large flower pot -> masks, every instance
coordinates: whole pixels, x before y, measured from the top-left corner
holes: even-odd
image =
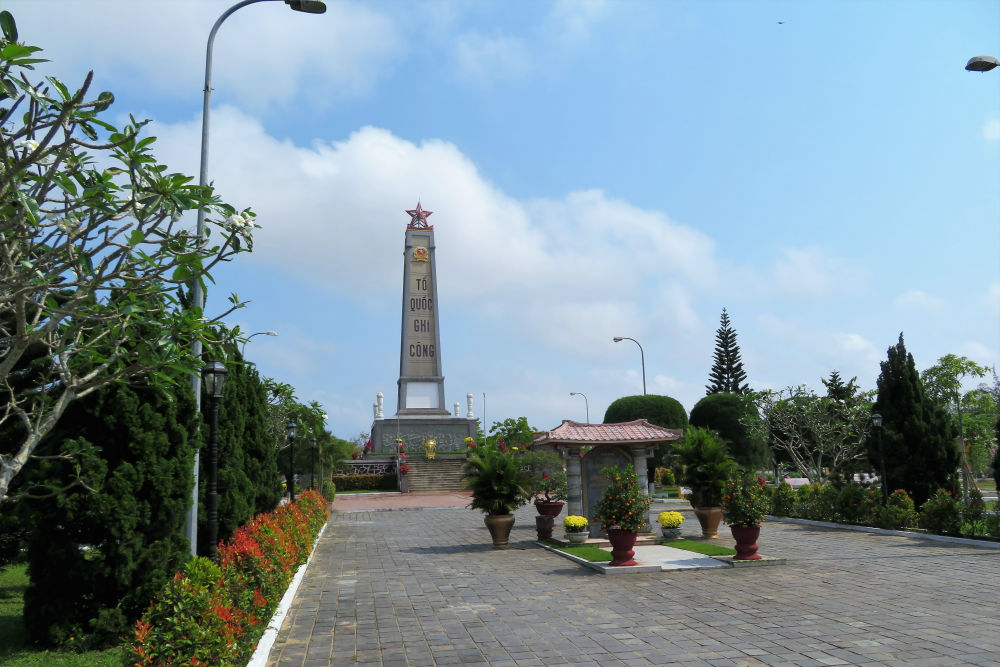
[[[583,530],[585,531],[573,532],[566,532],[565,535],[571,544],[584,544],[589,537],[589,530]]]
[[[634,559],[634,552],[633,548],[637,538],[637,532],[615,529],[608,529],[608,538],[612,547],[612,560],[609,566],[625,566],[638,565]]]
[[[717,506],[710,506],[708,507],[698,507],[694,508],[694,512],[701,526],[703,538],[718,539],[718,527],[723,516],[721,507]]]
[[[551,538],[552,536],[554,521],[554,517],[550,515],[540,515],[535,517],[537,534],[538,540],[546,540]]]
[[[494,549],[503,549],[507,547],[509,535],[514,524],[515,518],[513,514],[487,514],[484,518],[484,522],[491,534]]]
[[[733,559],[740,560],[756,560],[762,558],[757,554],[758,548],[757,541],[760,531],[760,525],[754,526],[730,526],[733,537],[736,542],[735,548],[737,552]]]
[[[539,515],[555,517],[560,514],[564,503],[561,501],[553,501],[549,502],[534,503]]]

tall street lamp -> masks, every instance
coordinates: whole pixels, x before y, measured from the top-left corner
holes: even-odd
[[[646,380],[644,362],[644,354],[643,349],[640,343],[633,338],[625,337],[619,337],[617,336],[613,338],[613,341],[617,343],[623,340],[630,340],[635,343],[636,343],[640,350],[642,366],[643,384],[643,395],[646,395]]]
[[[226,18],[242,7],[259,2],[279,0],[242,0],[225,11],[217,20],[212,28],[207,42],[203,109],[199,185],[203,187],[207,185],[207,172],[212,63],[214,42],[217,31]],[[194,487],[192,494],[192,505],[188,515],[185,533],[189,541],[192,556],[197,555],[198,478],[199,456],[196,451],[193,468]],[[320,15],[326,11],[326,4],[321,0],[283,0],[292,10]],[[192,290],[192,304],[195,309],[203,311],[205,306],[205,297],[200,280],[194,279]],[[205,239],[205,211],[199,208],[197,212],[196,232],[200,239]],[[191,385],[195,395],[196,409],[200,409],[200,394],[199,379],[196,373],[191,379]],[[191,347],[193,357],[200,358],[202,353],[202,342],[196,337]]]
[[[317,447],[317,440],[316,436],[311,438],[312,452],[312,468],[310,488],[315,490],[316,469]]]
[[[278,336],[278,332],[271,330],[273,331],[268,331],[256,332],[247,337],[243,343],[241,349],[241,356],[245,358],[245,348],[247,343],[254,337],[260,335],[274,336]]]
[[[202,377],[206,394],[210,400],[210,431],[209,444],[207,501],[209,557],[214,561],[217,555],[218,529],[218,496],[217,492],[218,468],[218,428],[219,404],[222,399],[227,370],[223,364],[217,361],[213,361],[206,364],[202,370]]]
[[[588,424],[590,423],[589,418],[589,402],[587,399],[586,395],[580,392],[570,392],[570,396],[574,396],[579,395],[583,397],[585,401],[586,415],[586,419]]]
[[[290,474],[288,478],[288,483],[290,491],[290,498],[291,502],[295,502],[295,476],[294,445],[298,427],[297,422],[291,421],[286,425],[286,432],[288,440],[290,444]]]
[[[880,463],[880,477],[883,499],[883,504],[887,504],[888,498],[884,454],[882,446],[882,432],[883,418],[881,414],[876,412],[871,415],[871,421],[877,432],[877,439]]]

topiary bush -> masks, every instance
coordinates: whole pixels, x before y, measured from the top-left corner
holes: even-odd
[[[235,531],[231,539],[218,546],[218,565],[204,558],[193,559],[167,583],[134,627],[132,641],[126,644],[124,662],[139,667],[184,665],[241,666],[247,663],[297,568],[308,559],[314,540],[329,516],[327,500],[317,491],[310,490],[297,497],[297,502],[283,505],[271,513],[258,515]]]
[[[920,507],[919,526],[931,532],[944,535],[960,535],[962,523],[960,504],[952,493],[944,489],[940,489]]]
[[[768,450],[764,441],[751,435],[745,423],[750,420],[760,421],[760,417],[755,406],[747,396],[729,393],[717,393],[707,395],[696,403],[690,414],[689,420],[690,426],[698,426],[715,431],[726,444],[732,457],[742,466],[748,468],[760,468],[768,461]]]
[[[638,419],[646,419],[649,423],[666,428],[683,429],[688,426],[687,412],[678,400],[668,396],[658,395],[638,395],[619,398],[609,405],[604,416],[604,424],[632,421]],[[670,442],[658,446],[647,463],[648,477],[657,467],[670,466],[669,460],[672,450]],[[643,483],[656,480],[642,480]]]
[[[364,474],[362,475],[351,475],[335,476],[334,479],[335,488],[341,491],[370,490],[387,490],[396,488],[396,477],[392,474],[376,475],[378,474]]]

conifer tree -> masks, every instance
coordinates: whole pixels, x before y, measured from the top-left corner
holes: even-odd
[[[716,345],[713,364],[710,374],[710,384],[706,386],[706,394],[725,393],[746,394],[749,390],[749,386],[746,381],[747,376],[743,368],[736,332],[731,327],[727,311],[724,307],[720,319],[720,326],[716,332]]]
[[[881,437],[885,463],[887,490],[905,489],[919,506],[940,488],[956,493],[958,489],[956,473],[961,462],[960,452],[954,440],[955,433],[952,422],[940,403],[926,396],[912,356],[906,350],[901,333],[898,343],[888,349],[888,360],[881,363],[881,373],[877,381],[878,397],[872,411],[882,414],[883,422]],[[878,433],[873,430],[868,439],[868,455],[874,469],[878,469],[879,461]]]
[[[836,369],[831,372],[829,379],[820,379],[827,390],[827,397],[839,401],[849,401],[855,398],[858,392],[859,388],[856,381],[857,377],[853,377],[846,385]]]
[[[183,534],[193,483],[191,472],[197,441],[197,414],[189,385],[179,382],[173,395],[149,386],[109,386],[70,405],[65,418],[35,452],[41,456],[73,453],[71,461],[59,456],[41,460],[17,479],[17,512],[20,519],[31,526],[28,549],[30,583],[25,593],[24,620],[30,636],[36,642],[62,644],[75,637],[75,647],[117,642],[166,582],[188,560],[190,547]]]

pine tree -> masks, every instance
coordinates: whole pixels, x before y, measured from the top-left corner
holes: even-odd
[[[897,345],[889,348],[887,361],[881,363],[881,373],[877,381],[878,395],[873,411],[882,414],[881,445],[885,460],[886,484],[890,492],[899,488],[905,489],[919,506],[940,488],[956,493],[958,489],[956,473],[961,462],[960,452],[954,440],[954,428],[948,415],[938,402],[926,396],[912,356],[906,350],[901,333]],[[874,468],[879,466],[879,435],[874,428],[868,439],[868,456]]]
[[[853,377],[848,383],[844,383],[838,371],[836,369],[831,372],[829,379],[821,379],[821,381],[827,389],[827,397],[835,400],[844,401],[849,401],[857,395],[859,387],[856,382],[857,376]]]
[[[713,365],[709,377],[711,384],[706,385],[706,394],[721,393],[729,393],[744,394],[749,392],[749,386],[746,382],[747,376],[743,368],[736,332],[731,327],[727,310],[723,308],[720,321],[720,326],[716,333],[716,345]]]

